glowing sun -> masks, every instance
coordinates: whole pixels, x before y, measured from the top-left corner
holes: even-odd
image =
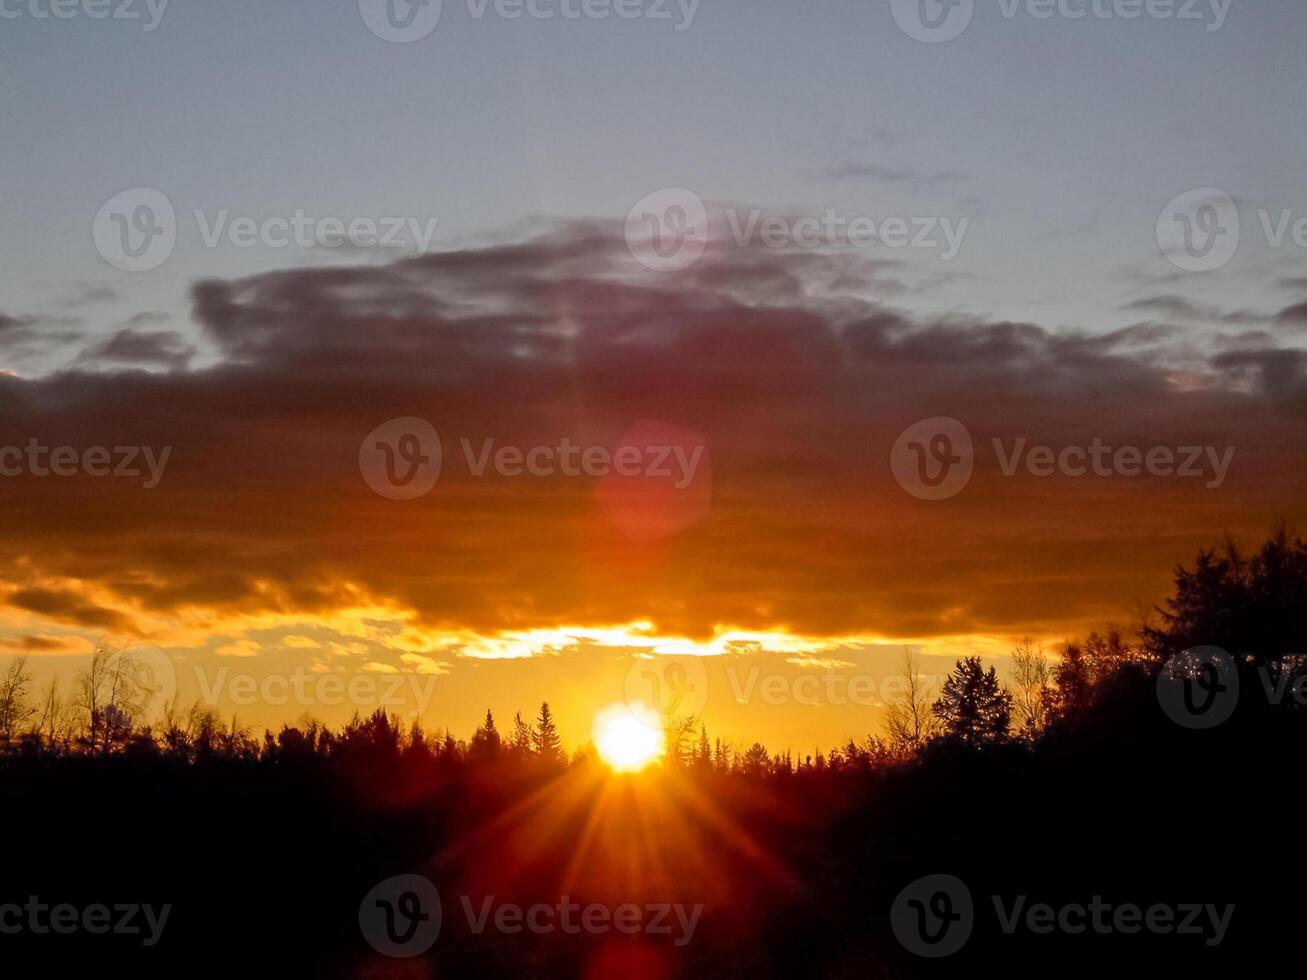
[[[603,761],[617,772],[633,772],[641,770],[659,758],[663,753],[663,738],[661,733],[645,724],[624,705],[614,705],[598,713],[595,720],[593,734],[595,745]]]

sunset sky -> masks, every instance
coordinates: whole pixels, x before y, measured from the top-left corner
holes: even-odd
[[[183,703],[219,688],[218,708],[260,728],[309,715],[336,722],[372,702],[233,700],[232,675],[401,677],[408,700],[394,710],[467,736],[489,706],[504,724],[550,699],[570,745],[585,741],[596,710],[627,699],[643,665],[674,655],[707,658],[688,705],[717,734],[806,751],[878,729],[889,676],[909,646],[935,676],[966,652],[998,658],[1025,634],[1052,645],[1113,621],[1129,630],[1167,593],[1172,567],[1228,534],[1251,543],[1280,521],[1307,527],[1307,224],[1307,129],[1296,124],[1307,85],[1307,9],[1235,0],[1221,21],[1204,0],[1201,20],[1038,17],[981,0],[960,37],[926,44],[899,29],[888,2],[702,0],[688,25],[674,2],[670,19],[507,19],[449,0],[425,39],[389,44],[368,29],[356,4],[171,1],[153,31],[136,21],[17,16],[0,20],[0,447],[144,447],[168,457],[158,476],[0,475],[0,657],[26,653],[41,678],[71,679],[97,641],[165,652]],[[966,229],[953,258],[932,247],[738,243],[734,235],[752,208],[764,216],[921,221]],[[427,249],[204,241],[223,209],[227,220],[309,216],[436,223]],[[672,476],[477,474],[468,447],[665,448]],[[176,249],[155,268],[129,273],[108,262],[93,233],[105,203],[136,187],[160,191],[175,209]],[[637,202],[664,188],[684,188],[706,203],[709,241],[701,259],[675,272],[648,268],[625,220]],[[1013,446],[1090,447],[1201,450],[1198,476],[1003,473]],[[896,442],[916,422],[957,420],[975,445],[971,480],[947,499],[920,499],[890,467]],[[1173,201],[1199,187],[1227,193],[1241,221],[1237,250],[1219,268],[1184,272],[1158,241]],[[376,492],[360,459],[378,428],[405,417],[425,420],[440,435],[442,470],[427,494],[399,501]],[[872,678],[855,697],[831,694],[830,678]],[[787,694],[764,697],[749,677],[783,676]],[[822,682],[815,702],[794,685],[805,674]]]

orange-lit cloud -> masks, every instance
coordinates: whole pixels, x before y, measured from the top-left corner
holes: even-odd
[[[32,650],[104,634],[241,660],[280,651],[443,673],[460,658],[522,658],[587,643],[609,648],[682,643],[722,655],[734,639],[773,637],[764,649],[814,663],[840,659],[823,637],[889,642],[1066,635],[1110,619],[1130,621],[1163,596],[1173,563],[1228,532],[1247,537],[1303,516],[1305,357],[1259,329],[1208,336],[1149,321],[1103,336],[959,316],[922,320],[892,306],[886,264],[759,248],[714,250],[687,272],[662,276],[639,269],[609,226],[580,224],[514,244],[425,256],[378,267],[296,269],[193,288],[200,358],[177,336],[104,346],[74,370],[40,378],[0,377],[0,445],[173,447],[159,486],[117,477],[20,475],[0,477],[0,597],[6,648]],[[711,477],[685,491],[579,476],[473,475],[460,445],[620,447],[633,433],[674,432],[703,445]],[[1223,484],[1151,477],[1004,476],[992,439],[1033,445],[1234,446],[1235,456]],[[445,460],[438,484],[419,500],[396,502],[372,493],[357,469],[361,439],[383,422],[408,415],[427,419],[441,435]],[[975,475],[957,497],[930,503],[904,492],[889,468],[890,449],[906,426],[933,415],[960,419],[976,443]],[[37,326],[11,321],[2,329],[29,344]],[[1176,304],[1158,301],[1136,311],[1165,316]]]

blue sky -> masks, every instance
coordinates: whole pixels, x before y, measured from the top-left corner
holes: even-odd
[[[1286,304],[1274,283],[1303,267],[1303,248],[1264,249],[1256,209],[1307,215],[1306,129],[1301,124],[1307,13],[1300,5],[1234,2],[1218,31],[1206,0],[1199,19],[1038,19],[1024,8],[1008,19],[999,0],[979,0],[969,29],[948,43],[923,44],[898,29],[887,2],[702,1],[685,31],[673,4],[670,20],[505,19],[447,0],[437,29],[415,44],[388,44],[369,32],[355,3],[171,1],[153,32],[140,20],[35,18],[27,1],[9,0],[0,28],[0,257],[0,313],[56,315],[71,293],[108,284],[118,297],[77,311],[89,331],[106,331],[142,312],[161,312],[186,331],[189,283],[341,257],[291,250],[204,248],[191,213],[196,209],[264,217],[294,213],[437,218],[433,250],[511,236],[538,219],[620,216],[656,188],[684,185],[711,202],[808,214],[969,216],[966,245],[932,285],[900,300],[913,313],[964,313],[1104,331],[1142,319],[1121,305],[1152,295],[1177,293],[1227,309],[1275,310]],[[1221,188],[1240,204],[1246,239],[1235,261],[1215,274],[1181,276],[1159,253],[1153,230],[1160,209],[1177,194],[1199,185]],[[182,216],[177,251],[160,269],[138,274],[119,272],[99,259],[88,229],[100,206],[119,191],[144,185],[164,191]]]

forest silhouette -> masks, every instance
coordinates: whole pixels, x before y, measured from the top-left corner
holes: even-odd
[[[889,707],[881,731],[803,757],[714,739],[707,718],[667,718],[662,764],[630,777],[611,774],[588,744],[569,753],[548,704],[507,724],[490,714],[466,739],[376,712],[334,730],[308,720],[259,736],[198,706],[145,723],[129,657],[100,650],[69,693],[38,691],[21,659],[0,676],[0,803],[6,847],[0,902],[168,902],[174,908],[159,943],[145,949],[136,936],[0,934],[0,951],[12,965],[127,964],[140,976],[240,971],[256,976],[736,978],[1101,974],[1106,968],[1180,969],[1198,977],[1260,971],[1276,950],[1295,952],[1293,928],[1304,912],[1297,876],[1300,818],[1297,797],[1307,716],[1307,543],[1281,529],[1248,554],[1229,541],[1176,568],[1174,592],[1134,631],[1108,627],[1049,654],[1027,640],[1014,649],[1007,677],[976,657],[961,658],[939,690],[925,691],[909,659],[907,695]],[[675,903],[703,908],[693,939],[679,945],[663,934],[477,931],[460,909],[494,903]],[[1147,928],[1006,930],[1002,913],[1021,895],[1030,903],[1200,903],[1234,907],[1222,939]],[[445,905],[438,940],[420,957],[384,957],[359,930],[359,904],[380,881],[406,873],[429,878]],[[890,914],[907,886],[931,874],[964,881],[974,905],[968,940],[949,956],[923,955],[897,933]],[[1227,698],[1219,724],[1202,717],[1203,699]],[[1168,701],[1173,682],[1188,700]]]

